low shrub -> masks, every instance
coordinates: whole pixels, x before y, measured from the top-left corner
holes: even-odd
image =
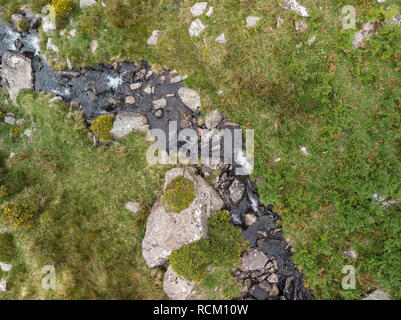
[[[207,267],[211,264],[210,257],[208,252],[210,249],[209,242],[204,239],[200,239],[200,240],[190,243],[173,252],[170,256],[170,261],[172,265],[174,272],[182,276],[188,280],[192,281],[199,282],[203,279],[207,271]]]
[[[59,24],[68,17],[68,16],[73,9],[74,7],[74,0],[52,0],[51,3],[55,10],[57,24]]]
[[[3,214],[7,223],[15,227],[26,228],[30,228],[36,211],[35,207],[25,202],[13,202],[3,207]]]
[[[9,233],[1,233],[0,236],[0,261],[4,263],[10,263],[13,258],[15,254],[15,247],[13,239],[13,236]]]
[[[112,116],[108,115],[103,115],[96,119],[91,126],[91,130],[95,135],[98,138],[102,141],[106,143],[107,143],[113,140],[113,135],[109,132],[112,130],[113,126],[113,121]]]
[[[170,256],[170,261],[173,271],[190,281],[194,281],[198,283],[206,276],[208,267],[210,267],[234,269],[240,261],[241,253],[247,248],[247,244],[243,237],[241,229],[233,225],[229,219],[229,212],[225,211],[219,211],[210,218],[210,224],[208,232],[208,239],[201,239],[186,245],[172,252]]]
[[[167,187],[163,196],[163,204],[166,211],[170,212],[174,212],[178,213],[187,208],[194,201],[195,197],[195,191],[194,186],[192,181],[182,176],[179,176],[171,181]]]

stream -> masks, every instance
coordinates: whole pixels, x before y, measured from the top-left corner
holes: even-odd
[[[178,95],[178,90],[184,86],[183,82],[178,80],[167,69],[161,74],[154,73],[149,65],[144,61],[140,67],[130,62],[117,63],[113,65],[107,64],[101,64],[78,70],[67,70],[57,73],[51,70],[44,58],[40,55],[38,31],[32,27],[29,32],[19,33],[7,24],[0,23],[0,57],[7,51],[18,51],[31,59],[34,78],[34,88],[36,92],[43,92],[52,93],[61,97],[72,105],[81,105],[84,117],[89,121],[96,119],[99,115],[110,114],[116,114],[122,110],[134,111],[146,116],[152,129],[160,129],[168,134],[168,125],[170,121],[178,121],[178,132],[186,128],[199,129],[197,124],[200,113],[195,113],[183,104]],[[236,162],[233,155],[234,162],[231,166],[223,166],[219,181],[214,186],[224,201],[226,209],[230,211],[231,220],[234,224],[242,226],[245,239],[249,241],[251,248],[259,248],[267,257],[274,257],[277,265],[278,284],[279,294],[271,296],[260,289],[263,273],[244,274],[240,272],[236,272],[237,279],[247,283],[248,288],[240,298],[245,299],[284,299],[297,300],[314,298],[309,289],[305,289],[302,274],[293,263],[290,245],[285,241],[281,229],[276,228],[276,223],[280,218],[271,205],[264,205],[259,199],[258,189],[248,176],[235,176],[235,170],[240,164]],[[230,187],[236,179],[243,186],[244,190],[241,200],[235,205],[230,196]],[[165,97],[168,105],[158,112],[153,105],[153,101]],[[244,218],[245,214],[254,214],[257,218],[257,222],[248,227],[245,225]],[[216,128],[233,130],[236,126],[224,121]],[[136,101],[134,105],[127,105],[124,99],[128,96],[134,96]],[[141,83],[141,89],[133,91],[129,86],[133,83]],[[198,174],[205,175],[203,168],[198,168]],[[224,148],[222,144],[220,153],[224,156]],[[146,93],[145,88],[151,88]]]

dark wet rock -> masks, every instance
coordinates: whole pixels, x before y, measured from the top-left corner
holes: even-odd
[[[258,285],[254,285],[250,290],[250,295],[257,299],[258,300],[266,300],[269,296],[269,294],[260,288]]]
[[[3,55],[2,63],[1,76],[4,84],[8,91],[10,95],[11,100],[15,102],[18,92],[22,89],[33,89],[33,82],[34,80],[32,67],[32,63],[31,59],[20,53],[8,51]]]
[[[284,297],[288,300],[294,300],[294,295],[295,287],[294,277],[290,276],[292,277],[287,277],[285,281],[285,284],[283,292]]]
[[[272,287],[271,284],[266,280],[264,280],[260,282],[259,285],[260,288],[267,293],[271,294],[270,293],[271,289],[272,291]]]

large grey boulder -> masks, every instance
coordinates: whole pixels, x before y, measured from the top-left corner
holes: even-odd
[[[167,270],[164,276],[164,280],[163,287],[164,291],[168,297],[172,300],[186,300],[190,298],[192,294],[192,291],[195,286],[195,282],[191,282],[180,276],[175,273],[172,269],[171,264]]]
[[[3,82],[8,91],[11,99],[14,103],[20,90],[25,89],[34,89],[34,79],[31,60],[27,57],[20,53],[8,51],[6,51],[3,56],[2,62],[1,75]]]
[[[163,205],[162,198],[158,199],[152,208],[147,222],[146,233],[142,245],[144,259],[149,267],[157,267],[166,263],[172,251],[178,249],[184,245],[206,237],[208,228],[208,220],[210,216],[222,208],[224,204],[218,194],[201,176],[195,175],[195,169],[191,167],[175,168],[168,171],[165,176],[164,191],[172,180],[179,176],[183,176],[188,179],[194,182],[195,198],[193,202],[185,209],[178,213],[170,213],[166,211]]]
[[[113,128],[110,132],[116,139],[120,139],[125,137],[133,131],[146,132],[150,129],[147,118],[143,115],[136,112],[128,111],[120,111],[117,115],[116,119],[113,124]]]

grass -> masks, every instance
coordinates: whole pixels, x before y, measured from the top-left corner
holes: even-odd
[[[148,167],[143,151],[147,144],[143,135],[132,135],[109,148],[95,148],[88,137],[88,131],[79,112],[70,112],[66,103],[62,102],[49,103],[49,95],[25,92],[18,98],[18,107],[4,104],[4,93],[1,100],[2,113],[14,111],[18,118],[25,117],[28,127],[35,128],[31,142],[22,134],[16,138],[9,137],[9,125],[4,124],[0,127],[5,173],[3,181],[11,194],[3,199],[3,206],[13,199],[24,199],[28,201],[39,201],[40,215],[29,230],[12,229],[18,253],[12,263],[13,267],[10,272],[1,275],[7,278],[9,292],[2,294],[3,299],[165,299],[162,289],[162,271],[148,269],[142,257],[141,243],[144,235],[146,216],[149,208],[158,198],[166,167]],[[41,283],[44,276],[41,272],[44,265],[52,265],[56,268],[57,290],[42,290]],[[123,207],[127,201],[139,201],[144,209],[136,218]],[[10,152],[15,152],[15,157],[9,159]]]
[[[67,56],[75,67],[126,60],[139,62],[144,59],[152,63],[156,69],[163,65],[187,75],[186,84],[201,91],[204,112],[218,108],[243,127],[255,129],[255,169],[253,177],[258,177],[261,199],[266,203],[273,203],[281,215],[285,236],[291,238],[296,250],[294,258],[317,298],[328,299],[356,299],[376,288],[386,289],[396,299],[401,297],[400,220],[399,208],[393,207],[385,212],[380,204],[372,200],[373,193],[383,195],[388,199],[401,199],[400,131],[401,97],[399,74],[401,66],[401,27],[386,26],[369,42],[366,50],[353,50],[351,42],[355,30],[343,30],[341,26],[341,7],[352,4],[357,10],[357,27],[370,20],[385,21],[386,16],[400,11],[399,0],[389,0],[380,5],[371,0],[321,0],[299,1],[308,7],[311,16],[307,21],[309,28],[304,35],[295,34],[294,21],[300,18],[278,6],[276,1],[251,0],[244,2],[233,0],[207,1],[215,8],[212,17],[200,17],[208,27],[199,38],[189,38],[188,29],[192,19],[189,9],[196,1],[136,0],[105,0],[107,8],[96,5],[85,11],[76,8],[71,15],[72,23],[67,29],[78,28],[76,38],[54,35],[54,42],[60,49],[60,53],[46,52],[50,58],[58,57],[52,66],[57,69],[65,68]],[[341,290],[342,267],[349,264],[356,267],[357,290]],[[154,29],[164,30],[157,46],[146,46],[146,40]],[[245,19],[249,15],[262,17],[254,29],[245,28]],[[80,27],[84,17],[99,21],[92,31]],[[359,252],[356,260],[349,259],[342,253],[351,246]],[[213,40],[223,31],[228,42],[222,46]],[[95,37],[100,45],[95,54],[91,53],[89,45]],[[280,15],[283,20],[281,28],[275,29],[276,18]],[[9,11],[16,0],[0,5]],[[308,39],[316,35],[314,44],[308,44]],[[301,146],[307,148],[308,156],[300,151]],[[46,36],[42,34],[42,43],[46,43]]]

